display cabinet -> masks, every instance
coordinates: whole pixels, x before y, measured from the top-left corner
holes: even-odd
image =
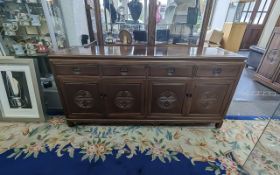
[[[58,0],[51,0],[53,1],[45,0],[2,0],[0,3],[0,20],[1,38],[2,44],[1,48],[6,48],[2,50],[2,54],[5,55],[28,56],[40,56],[46,54],[51,47],[53,50],[57,50],[60,48],[65,48],[67,45],[65,31],[63,26],[63,22]]]
[[[268,43],[268,45],[265,53],[264,54],[259,66],[254,77],[255,80],[276,91],[279,93],[280,91],[280,27],[275,27],[273,32]]]
[[[157,45],[180,44],[203,47],[203,44],[211,10],[213,4],[213,0],[94,0],[85,0],[86,4],[86,9],[89,19],[89,31],[92,31],[91,38],[93,38],[97,41],[98,45]],[[97,32],[103,35],[96,35]]]

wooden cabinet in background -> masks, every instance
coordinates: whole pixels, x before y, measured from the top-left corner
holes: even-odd
[[[280,70],[278,73],[278,77],[277,77],[275,82],[273,82],[277,85],[275,86],[279,86],[280,88]]]
[[[223,27],[223,31],[224,33],[222,43],[222,48],[226,49],[227,50],[235,52],[239,51],[242,40],[243,37],[247,26],[247,23],[240,23],[226,22]]]
[[[277,91],[278,92],[280,92],[280,85],[279,81],[280,73],[280,27],[276,27],[273,32],[269,42],[265,53],[258,68],[254,77],[255,80]]]
[[[67,51],[57,52],[50,56],[50,60],[63,104],[69,125],[80,123],[121,124],[171,124],[181,125],[189,123],[216,123],[216,127],[220,127],[225,115],[244,66],[244,58],[238,55],[219,48],[205,48],[202,53],[198,54],[194,53],[192,48],[178,46],[178,47],[163,46],[159,47],[129,46],[125,46],[127,52],[120,52],[125,48],[113,46],[103,46],[107,53],[97,52],[103,49],[99,47],[90,48],[86,49],[82,48],[74,48],[68,52]],[[134,50],[134,54],[128,51]],[[135,53],[147,53],[146,55]]]

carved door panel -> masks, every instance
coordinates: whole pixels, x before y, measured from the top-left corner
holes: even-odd
[[[62,96],[64,99],[64,106],[66,109],[68,114],[77,117],[77,116],[86,115],[89,117],[94,116],[102,116],[102,105],[100,97],[98,80],[94,79],[93,80],[80,78],[78,79],[73,79],[69,78],[71,79],[60,79],[60,83]]]
[[[166,114],[166,116],[170,117],[173,115],[177,116],[181,116],[185,115],[186,109],[187,108],[185,98],[187,93],[187,89],[190,81],[186,80],[151,80],[149,83],[149,94],[150,100],[149,111],[149,115],[158,116],[156,115],[161,115],[161,116]]]
[[[211,117],[211,114],[222,116],[225,111],[226,103],[230,97],[232,88],[234,81],[230,80],[196,80],[193,85],[192,91],[191,94],[192,94],[191,105],[189,112],[189,116],[196,115],[201,116],[205,115],[205,117]]]
[[[258,70],[258,73],[267,78],[271,80],[273,80],[272,79],[277,68],[279,64],[280,60],[280,47],[279,49],[280,43],[280,28],[275,28],[270,40],[269,46],[266,53],[265,54]]]
[[[144,109],[145,87],[145,80],[141,79],[120,79],[116,80],[115,80],[110,79],[104,80],[103,85],[106,103],[106,112],[109,117],[132,117],[130,118],[137,117],[143,117],[144,115]]]

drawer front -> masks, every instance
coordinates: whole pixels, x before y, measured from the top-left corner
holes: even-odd
[[[124,65],[105,65],[107,66],[103,66],[102,71],[104,76],[145,76],[146,74],[146,70],[144,65],[134,66],[128,65],[130,66]]]
[[[54,65],[55,71],[57,75],[88,75],[95,76],[99,75],[98,66],[96,65]]]
[[[151,66],[150,69],[150,76],[157,77],[191,77],[193,73],[193,66],[191,65],[181,66],[163,65],[159,65],[157,66]]]
[[[197,71],[196,76],[199,77],[233,77],[237,76],[240,70],[240,66],[238,65],[220,65],[216,64],[218,65],[199,65]]]

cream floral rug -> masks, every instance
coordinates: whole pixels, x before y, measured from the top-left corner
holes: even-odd
[[[0,167],[5,167],[0,172],[7,171],[7,174],[16,174],[20,172],[24,174],[36,174],[35,169],[25,169],[20,165],[41,167],[45,169],[41,164],[48,165],[52,167],[60,166],[60,170],[55,169],[48,173],[55,174],[60,171],[64,172],[68,171],[67,174],[79,174],[76,170],[83,174],[100,174],[104,175],[141,174],[171,174],[177,175],[182,174],[238,174],[238,167],[243,165],[258,139],[268,120],[225,120],[221,129],[216,129],[213,127],[169,127],[161,126],[157,127],[153,126],[77,126],[71,128],[67,126],[63,117],[55,117],[44,123],[0,123]],[[137,164],[141,164],[141,168],[139,168],[135,174],[133,167]],[[84,169],[89,171],[83,173]]]
[[[251,173],[249,174],[256,175],[260,175],[258,174],[265,175],[267,174],[272,175],[279,175],[280,173],[280,120],[271,120],[266,128],[264,132],[252,153],[249,157],[245,165],[245,169]]]

